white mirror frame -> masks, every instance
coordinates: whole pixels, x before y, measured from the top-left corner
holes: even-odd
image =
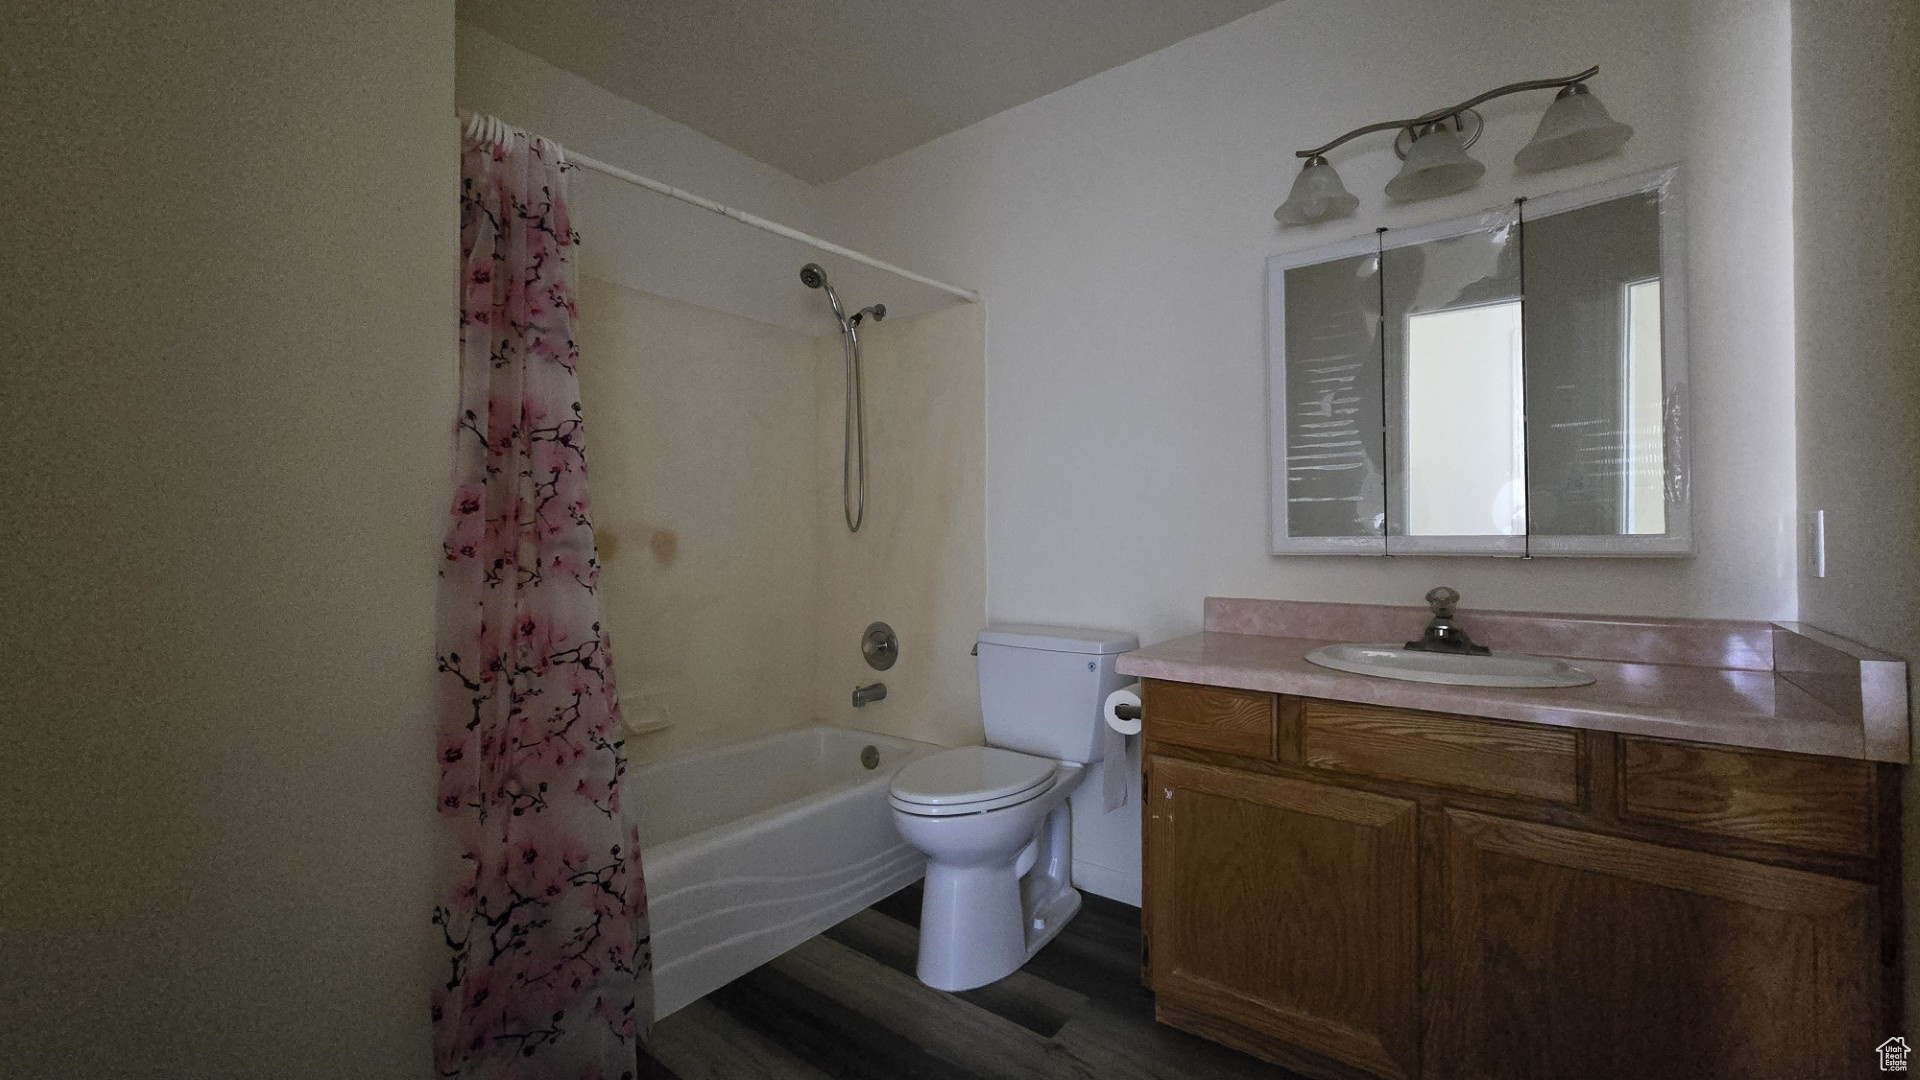
[[[1665,454],[1666,532],[1658,535],[1427,537],[1392,536],[1390,526],[1381,535],[1322,537],[1292,536],[1288,526],[1285,271],[1483,230],[1489,221],[1514,214],[1511,205],[1453,220],[1271,256],[1267,260],[1267,370],[1269,426],[1269,549],[1272,554],[1333,554],[1378,556],[1409,554],[1539,557],[1678,557],[1691,555],[1691,448],[1686,345],[1685,207],[1678,166],[1671,166],[1524,201],[1521,218],[1530,221],[1643,192],[1660,192],[1662,306],[1661,315]],[[1392,467],[1396,440],[1387,432],[1385,467]],[[1387,386],[1383,355],[1382,385]]]

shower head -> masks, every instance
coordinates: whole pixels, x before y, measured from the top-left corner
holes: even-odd
[[[832,310],[844,332],[849,325],[842,305],[833,287],[827,280],[824,271],[818,264],[808,263],[803,266],[800,273],[803,284],[810,288],[823,289],[828,297]]]

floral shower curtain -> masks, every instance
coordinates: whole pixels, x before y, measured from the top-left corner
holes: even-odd
[[[454,857],[434,919],[446,947],[432,997],[437,1072],[464,1080],[552,1077],[610,1080],[634,1075],[636,1028],[652,1014],[645,896],[636,831],[620,813],[621,725],[608,638],[600,622],[574,339],[574,246],[557,146],[515,133],[496,143],[466,146],[462,158],[460,370],[456,483],[441,575],[438,653],[441,685],[439,806]]]

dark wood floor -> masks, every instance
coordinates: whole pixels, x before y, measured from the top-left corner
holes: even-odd
[[[914,978],[921,890],[915,884],[681,1010],[657,1025],[641,1058],[640,1080],[1050,1080],[1064,1078],[1111,1080],[1298,1080],[1296,1074],[1154,1022],[1152,996],[1138,983],[1139,909],[1091,896],[1059,937],[1014,975],[984,988],[953,994],[932,990]]]

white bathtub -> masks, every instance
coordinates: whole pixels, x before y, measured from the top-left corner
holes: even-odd
[[[940,749],[935,745],[848,729],[817,726],[636,766],[625,776],[623,806],[639,830],[649,901],[654,965],[655,1019],[666,1016],[924,875],[924,856],[900,839],[892,822],[886,787],[902,764]],[[879,764],[870,770],[860,761],[864,747],[877,748]]]

